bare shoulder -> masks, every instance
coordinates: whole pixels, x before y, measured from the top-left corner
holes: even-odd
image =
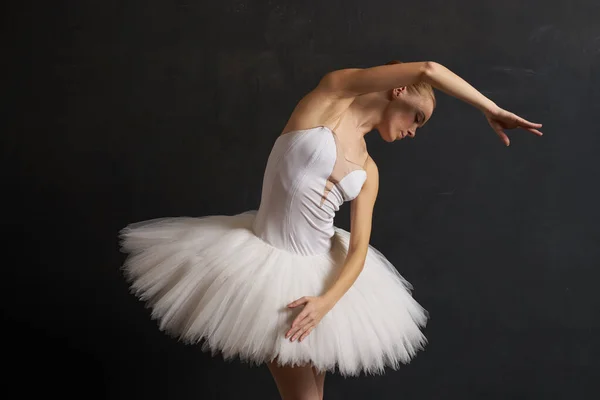
[[[354,100],[354,97],[345,97],[340,94],[331,83],[333,71],[322,77],[317,86],[304,96],[296,105],[286,125],[281,133],[283,134],[290,131],[306,129],[312,128],[318,126],[326,126],[335,125],[335,123]]]

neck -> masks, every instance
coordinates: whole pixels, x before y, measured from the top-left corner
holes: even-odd
[[[389,102],[386,96],[387,92],[376,92],[358,96],[349,107],[349,121],[363,137],[369,132],[376,128],[383,118],[383,113]]]

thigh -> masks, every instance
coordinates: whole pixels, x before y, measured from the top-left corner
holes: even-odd
[[[287,366],[281,366],[277,364],[277,358],[272,362],[268,362],[267,365],[275,381],[280,394],[283,400],[320,400],[319,392],[315,380],[315,376],[311,366],[297,366],[293,367]]]
[[[313,366],[313,373],[318,391],[319,395],[319,398],[322,400],[324,395],[324,383],[326,372],[318,373],[316,369]]]

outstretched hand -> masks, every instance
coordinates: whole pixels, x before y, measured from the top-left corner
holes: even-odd
[[[288,308],[294,308],[303,304],[305,305],[301,313],[294,320],[291,327],[286,334],[285,338],[291,337],[290,341],[294,341],[298,337],[301,342],[315,327],[333,306],[329,301],[322,297],[305,296],[288,304]]]
[[[541,128],[543,124],[533,123],[522,118],[515,114],[498,107],[492,111],[484,113],[490,125],[507,146],[510,144],[509,138],[504,131],[504,129],[508,129],[521,128],[539,136],[544,135],[536,128]]]

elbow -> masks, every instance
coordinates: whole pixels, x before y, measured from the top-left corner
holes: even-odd
[[[440,64],[432,61],[426,61],[425,63],[424,61],[421,70],[421,80],[427,82],[428,82],[436,75],[439,70],[441,66]]]

